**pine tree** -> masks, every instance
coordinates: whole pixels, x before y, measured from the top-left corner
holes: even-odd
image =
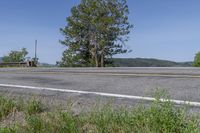
[[[71,9],[71,15],[67,19],[67,27],[61,28],[61,32],[66,38],[60,42],[68,48],[63,52],[63,57],[61,63],[64,66],[93,66],[100,67],[98,66],[104,67],[106,62],[108,62],[107,59],[112,58],[113,55],[117,54],[126,53],[128,49],[123,49],[123,47],[128,38],[127,34],[128,35],[132,26],[128,21],[128,7],[125,0],[82,0],[80,4],[76,6]]]

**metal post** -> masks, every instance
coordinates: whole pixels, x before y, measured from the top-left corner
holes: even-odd
[[[37,40],[35,40],[35,61],[37,58]]]
[[[34,65],[37,65],[37,40],[35,40],[35,54]],[[33,65],[33,64],[32,63],[32,65]]]

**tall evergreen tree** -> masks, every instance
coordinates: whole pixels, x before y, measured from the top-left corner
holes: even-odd
[[[105,66],[106,59],[112,58],[113,55],[128,52],[123,47],[128,38],[127,34],[128,35],[132,26],[128,21],[128,7],[125,0],[81,0],[81,3],[77,6],[73,7],[71,10],[72,15],[67,18],[67,26],[61,29],[61,31],[65,38],[61,43],[68,47],[63,53],[63,57],[60,65],[67,66],[92,66],[101,67]]]

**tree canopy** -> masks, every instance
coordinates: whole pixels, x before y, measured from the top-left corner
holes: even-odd
[[[60,41],[63,45],[68,48],[63,52],[63,57],[61,62],[61,66],[91,66],[102,67],[109,63],[108,59],[112,58],[113,55],[118,54],[125,53],[129,51],[124,48],[125,43],[128,39],[128,35],[132,26],[128,21],[128,16],[129,10],[125,0],[81,0],[81,3],[77,6],[73,7],[71,10],[71,16],[67,17],[66,21],[68,25],[60,29],[65,38],[64,40]]]
[[[194,67],[200,67],[200,52],[198,52],[195,56],[193,64]]]
[[[25,49],[27,48],[23,48],[19,51],[12,51],[7,55],[2,58],[2,61],[6,63],[13,62],[24,62],[25,60],[25,58],[28,53],[29,52]]]

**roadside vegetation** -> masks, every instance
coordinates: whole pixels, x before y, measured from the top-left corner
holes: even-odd
[[[2,60],[4,63],[15,62],[24,62],[26,58],[27,54],[28,56],[28,50],[27,52],[26,48],[23,48],[19,51],[13,51],[15,50],[10,51],[8,55],[5,55],[2,59]]]
[[[38,63],[38,58],[35,58],[37,57],[30,59],[32,58],[28,57],[27,58],[28,52],[26,48],[22,48],[21,50],[11,50],[8,54],[3,56],[4,57],[0,57],[0,68],[5,67],[3,68],[7,67],[5,68],[10,67],[25,67],[29,66],[36,67]]]
[[[196,67],[200,67],[200,52],[198,52],[195,56],[193,66]]]
[[[179,107],[175,107],[170,101],[162,103],[158,100],[154,101],[149,107],[145,107],[140,105],[131,109],[121,108],[114,108],[110,105],[102,106],[104,107],[95,106],[91,111],[74,114],[70,107],[66,110],[50,110],[40,101],[33,99],[27,102],[21,99],[12,99],[8,97],[0,96],[0,133],[132,133],[196,133],[200,133],[199,118],[193,114],[187,114],[185,110]]]

